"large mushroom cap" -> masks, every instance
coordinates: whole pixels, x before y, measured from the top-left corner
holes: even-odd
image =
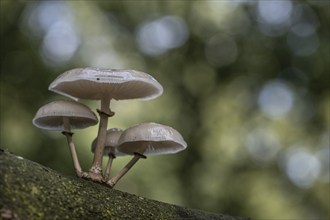
[[[121,156],[125,155],[124,153],[117,151],[118,141],[123,131],[122,129],[116,128],[112,128],[107,130],[106,137],[105,145],[103,153],[104,156],[109,154],[111,152],[116,156]],[[94,153],[96,146],[97,142],[97,138],[95,138],[92,143],[91,151]]]
[[[96,116],[90,109],[90,108],[83,104],[73,101],[60,100],[58,101],[54,101],[43,106],[38,110],[33,120],[33,124],[37,127],[42,129],[62,131],[66,130],[64,125],[65,121],[69,122],[71,129],[80,129],[88,127],[97,124],[98,120]]]
[[[142,99],[152,99],[161,95],[163,91],[162,86],[153,77],[146,73],[138,71],[132,70],[101,69],[88,67],[90,68],[79,68],[70,70],[57,77],[49,86],[49,90],[74,99],[88,99],[99,100],[105,97],[118,100],[139,98]]]
[[[118,150],[124,153],[129,154],[139,153],[145,155],[155,155],[176,153],[185,149],[187,145],[180,133],[171,127],[155,123],[143,123],[138,125],[131,127],[125,130],[122,134],[118,142]]]

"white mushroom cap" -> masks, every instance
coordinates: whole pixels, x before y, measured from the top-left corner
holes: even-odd
[[[112,154],[113,152],[115,156],[124,156],[125,154],[117,150],[118,142],[119,139],[123,131],[122,129],[116,128],[110,128],[112,129],[108,129],[106,135],[106,140],[104,149],[103,154],[105,156],[109,154],[112,150]],[[98,138],[95,138],[92,143],[91,151],[94,153],[96,147],[97,139]]]
[[[37,127],[42,129],[62,131],[67,131],[71,129],[80,129],[88,127],[97,124],[98,120],[96,116],[90,109],[90,108],[83,104],[73,101],[60,100],[58,101],[54,101],[43,106],[38,110],[33,120],[33,124]]]
[[[180,133],[171,127],[160,124],[154,123],[143,123],[138,125],[131,127],[125,130],[122,134],[118,142],[118,150],[124,153],[129,154],[139,153],[145,155],[152,155],[169,154],[176,153],[185,149],[187,145]]]
[[[163,91],[162,86],[153,77],[146,73],[133,70],[126,70],[104,69],[94,68],[88,67],[90,68],[79,68],[70,70],[57,77],[49,86],[49,90],[74,99],[88,99],[99,100],[103,98],[110,98],[118,100],[139,98],[144,100],[156,98],[161,95]]]

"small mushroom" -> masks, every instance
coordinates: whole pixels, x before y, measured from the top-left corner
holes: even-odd
[[[98,120],[95,114],[86,106],[80,103],[73,101],[69,101],[61,100],[59,101],[54,101],[43,106],[38,110],[35,116],[32,121],[35,126],[42,129],[51,130],[61,131],[66,136],[69,148],[73,162],[76,173],[80,178],[84,175],[81,168],[72,138],[73,132],[72,134],[71,129],[80,129],[88,127],[97,124]]]
[[[146,158],[146,155],[152,155],[171,154],[176,153],[185,149],[187,145],[180,133],[171,127],[160,124],[154,123],[143,123],[138,125],[131,127],[125,130],[122,134],[118,142],[118,151],[128,154],[135,155],[122,170],[108,181],[107,183],[110,187],[114,187],[115,185],[129,170],[140,158]]]
[[[100,100],[101,104],[101,108],[98,112],[100,116],[100,122],[97,137],[97,141],[92,166],[89,172],[89,177],[93,180],[98,181],[102,181],[102,159],[108,121],[108,117],[115,115],[110,108],[110,103],[111,99],[119,100],[140,98],[146,100],[155,98],[161,95],[163,91],[162,86],[150,75],[143,72],[132,70],[118,70],[110,69],[88,68],[77,68],[66,72],[57,77],[49,86],[49,90],[74,99],[87,99]]]
[[[114,159],[118,156],[123,156],[127,154],[122,153],[117,150],[118,141],[123,131],[120,129],[116,128],[112,128],[107,130],[106,139],[105,145],[103,153],[104,156],[108,156],[108,161],[106,167],[104,178],[104,181],[107,181],[109,179],[110,173],[111,168],[113,160]],[[91,149],[94,154],[95,151],[96,145],[97,141],[97,140],[96,137],[92,143],[92,145]]]

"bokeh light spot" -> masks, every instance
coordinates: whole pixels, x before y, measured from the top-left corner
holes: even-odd
[[[275,157],[280,148],[279,140],[278,139],[276,135],[271,131],[272,130],[259,128],[252,131],[247,135],[245,145],[247,149],[249,154],[256,162],[260,162],[264,163],[272,161]]]
[[[291,17],[293,9],[293,5],[290,0],[286,1],[266,0],[268,1],[259,1],[257,7],[257,18],[260,31],[265,35],[274,37],[282,35],[286,32],[291,23]]]
[[[266,23],[270,25],[280,25],[288,21],[290,17],[292,10],[293,6],[291,1],[281,1],[271,0],[265,1],[263,0],[258,2],[258,10],[259,18]]]
[[[154,56],[162,54],[166,52],[170,49],[179,47],[185,43],[188,37],[188,28],[186,24],[180,17],[174,16],[165,16],[158,19],[151,21],[143,23],[138,29],[136,37],[137,42],[139,47],[143,53]]]
[[[301,37],[306,37],[311,35],[315,33],[317,28],[319,27],[319,21],[314,11],[309,7],[305,5],[298,5],[294,7],[293,14],[293,19],[296,20],[295,24],[291,27],[290,31],[297,35]]]
[[[63,22],[58,22],[52,26],[50,30],[49,30],[44,38],[41,50],[41,53],[46,60],[50,62],[60,63],[68,61],[74,54],[78,48],[80,42],[79,37],[74,30],[70,24]]]
[[[286,173],[291,181],[296,185],[302,188],[307,188],[311,187],[316,179],[319,175],[321,166],[320,167],[320,162],[317,158],[302,147],[294,147],[288,150],[286,154]]]
[[[52,26],[53,25],[59,21],[65,21],[72,20],[72,14],[70,9],[66,3],[65,2],[57,1],[44,1],[40,3],[36,9],[38,23],[43,31],[46,32],[50,30]]]
[[[66,2],[62,1],[42,1],[35,4],[33,4],[26,10],[24,18],[29,30],[36,36],[42,39],[42,44],[39,51],[43,61],[50,66],[54,66],[65,63],[71,59],[77,50],[80,43],[80,37],[74,26],[72,10]]]
[[[294,100],[294,96],[293,92],[287,84],[282,81],[278,80],[274,80],[265,84],[261,90],[259,94],[258,101],[259,106],[264,114],[271,118],[279,118],[285,116],[291,109],[293,105]]]

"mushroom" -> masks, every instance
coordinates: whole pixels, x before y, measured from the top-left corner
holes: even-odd
[[[84,176],[78,158],[72,138],[73,132],[72,134],[71,129],[80,129],[88,127],[97,124],[98,120],[95,114],[86,106],[80,103],[73,101],[59,100],[61,101],[54,101],[43,106],[38,110],[35,116],[32,121],[35,126],[42,129],[51,130],[62,131],[62,134],[66,136],[69,148],[73,162],[76,173],[79,177]]]
[[[109,179],[110,173],[111,168],[113,160],[114,158],[115,160],[116,156],[124,156],[125,154],[118,151],[116,147],[117,147],[119,138],[123,131],[120,129],[116,128],[112,128],[107,130],[105,145],[103,153],[103,156],[108,156],[108,161],[106,167],[104,178],[104,181],[107,181]],[[92,145],[91,149],[94,154],[96,146],[97,141],[96,137],[92,143]]]
[[[146,158],[146,155],[152,155],[171,154],[176,153],[185,149],[187,145],[180,133],[174,129],[168,126],[150,122],[152,123],[143,123],[129,128],[124,131],[121,136],[118,142],[118,151],[129,154],[134,156],[119,173],[110,179],[107,183],[110,187],[114,187],[114,186],[130,169],[140,158]]]
[[[89,178],[96,181],[102,181],[102,161],[103,151],[105,143],[107,126],[109,117],[114,115],[110,108],[110,103],[111,99],[119,100],[128,99],[133,99],[138,98],[148,100],[155,98],[161,95],[163,91],[162,86],[151,76],[143,72],[132,70],[98,69],[100,68],[77,68],[63,73],[54,80],[49,86],[49,90],[74,99],[87,99],[100,100],[101,104],[101,108],[98,112],[100,116],[100,122],[97,137],[97,141],[92,166],[89,171]]]

